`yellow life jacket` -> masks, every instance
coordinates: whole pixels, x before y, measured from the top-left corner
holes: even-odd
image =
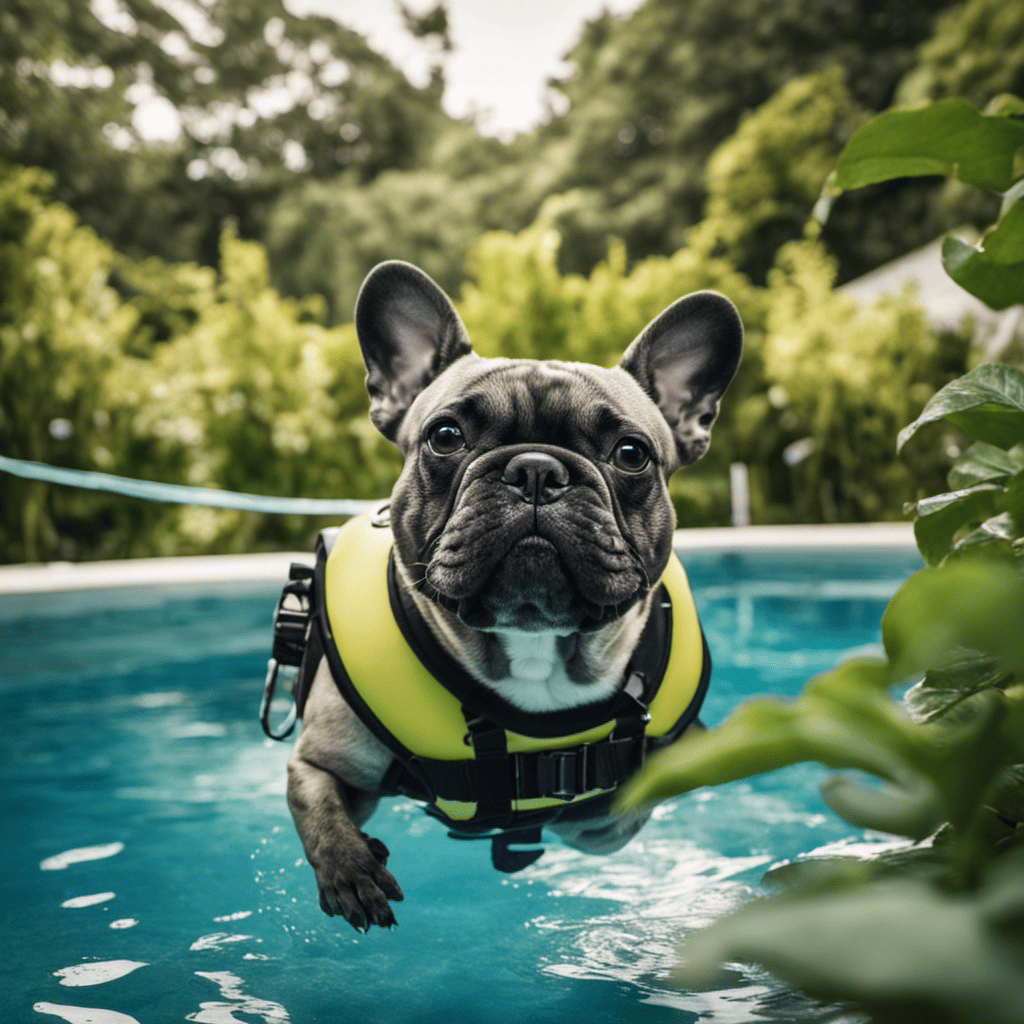
[[[608,701],[556,713],[530,714],[507,704],[472,678],[441,650],[395,583],[391,530],[368,513],[320,535],[311,598],[320,642],[342,696],[371,731],[396,755],[385,781],[385,790],[427,801],[427,810],[457,833],[473,835],[494,829],[515,831],[561,819],[589,817],[605,811],[619,786],[638,768],[646,752],[674,741],[696,718],[710,675],[710,660],[683,566],[672,557],[659,584],[650,620],[638,647],[643,665],[630,664],[626,685]],[[296,693],[300,714],[305,695]]]

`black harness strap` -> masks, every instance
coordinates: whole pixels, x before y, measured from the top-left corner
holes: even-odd
[[[477,792],[470,800],[478,805],[475,816],[493,822],[499,827],[504,827],[511,823],[512,817],[511,803],[515,796],[515,787],[508,771],[509,760],[505,730],[464,707],[462,711],[467,723],[467,731],[463,741],[474,748],[474,759],[457,762],[465,771],[462,781],[469,782],[471,778],[475,778]],[[443,765],[451,762],[439,762]]]
[[[593,791],[613,789],[625,782],[641,765],[646,747],[646,737],[641,733],[617,738],[614,733],[606,739],[561,750],[508,753],[499,749],[485,750],[476,747],[476,758],[454,761],[414,757],[416,772],[424,777],[438,798],[478,804],[478,817],[490,819],[490,812],[500,815],[507,812],[510,801],[540,798],[556,798],[567,801]]]

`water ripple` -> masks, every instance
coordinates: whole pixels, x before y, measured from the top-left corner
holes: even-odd
[[[107,1009],[99,1008],[90,1008],[43,1002],[36,1002],[33,1007],[36,1012],[57,1016],[73,1024],[139,1024],[138,1020],[130,1015]]]
[[[54,976],[59,977],[61,986],[80,987],[103,984],[123,977],[148,964],[143,962],[119,959],[106,961],[91,962],[62,968],[54,972]]]
[[[73,864],[111,857],[116,855],[124,850],[124,842],[114,842],[109,844],[71,849],[45,859],[38,865],[42,871],[64,870]]]

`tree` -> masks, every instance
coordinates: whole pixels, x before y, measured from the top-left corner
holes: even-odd
[[[192,264],[167,264],[152,256],[142,264],[127,263],[66,207],[48,199],[46,175],[37,169],[5,169],[0,164],[0,453],[69,468],[154,480],[294,496],[384,496],[398,473],[398,456],[368,423],[363,365],[353,327],[324,329],[322,301],[284,299],[271,287],[263,247],[225,231],[217,270]],[[310,545],[322,520],[163,504],[29,481],[0,475],[0,561],[103,558],[179,553],[296,548]],[[123,284],[120,292],[108,284],[115,272]]]
[[[525,185],[524,201],[539,203],[542,195],[571,188],[584,188],[587,200],[565,216],[561,225],[566,236],[563,268],[585,270],[608,234],[624,238],[630,259],[681,248],[688,228],[700,218],[706,194],[703,168],[714,148],[735,131],[744,113],[764,103],[792,78],[836,65],[843,69],[853,102],[870,112],[888,107],[897,83],[914,62],[916,47],[930,35],[934,17],[950,0],[740,0],[725,5],[717,0],[649,0],[629,17],[617,18],[607,13],[588,25],[579,43],[568,56],[574,71],[558,84],[568,108],[540,133],[534,180]]]
[[[367,273],[379,262],[397,257],[419,265],[445,288],[455,293],[467,276],[467,256],[482,231],[516,224],[518,219],[508,200],[521,172],[510,160],[509,150],[496,140],[484,139],[468,125],[454,125],[439,137],[429,169],[385,171],[369,182],[361,182],[352,171],[324,181],[304,179],[285,189],[269,217],[265,238],[277,287],[293,297],[318,293],[327,298],[329,323],[350,321],[358,290]]]
[[[422,166],[439,132],[451,121],[441,112],[436,88],[418,89],[356,34],[329,18],[292,16],[282,0],[216,0],[168,5],[151,0],[111,0],[105,3],[48,2],[45,18],[34,0],[11,0],[0,15],[0,156],[11,162],[47,168],[55,177],[55,195],[124,253],[214,261],[223,222],[233,217],[244,236],[260,235],[268,208],[288,183],[304,176],[327,178],[347,169],[359,181],[369,181],[384,169]],[[165,140],[147,139],[141,127],[146,110],[163,115]]]
[[[961,97],[984,109],[993,98],[1002,93],[1024,95],[1024,5],[1006,0],[968,0],[944,13],[937,21],[934,35],[921,46],[917,63],[900,84],[896,96],[897,105],[904,107],[912,107],[953,97]]]

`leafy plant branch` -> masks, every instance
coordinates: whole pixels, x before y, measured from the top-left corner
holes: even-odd
[[[905,837],[916,844],[866,863],[849,858],[801,860],[770,872],[766,880],[782,887],[778,894],[752,902],[685,941],[677,977],[690,987],[716,983],[722,965],[735,960],[758,963],[819,998],[853,1000],[877,1021],[1024,1021],[1024,687],[1024,371],[987,363],[940,389],[896,441],[900,451],[932,422],[953,423],[974,441],[948,473],[949,491],[912,503],[917,543],[929,567],[913,575],[892,599],[881,621],[885,659],[855,658],[812,680],[795,701],[761,696],[742,705],[720,727],[657,755],[623,793],[619,805],[627,807],[809,760],[837,769],[859,769],[881,780],[878,788],[837,775],[821,790],[828,805],[852,825]],[[891,111],[865,126],[850,142],[829,185],[833,192],[903,176],[941,173],[1003,194],[1000,219],[975,247],[949,238],[942,249],[945,269],[957,283],[999,310],[1024,298],[1024,101],[1005,96],[985,114],[959,98],[914,111]],[[915,681],[900,703],[889,694],[893,686]]]

